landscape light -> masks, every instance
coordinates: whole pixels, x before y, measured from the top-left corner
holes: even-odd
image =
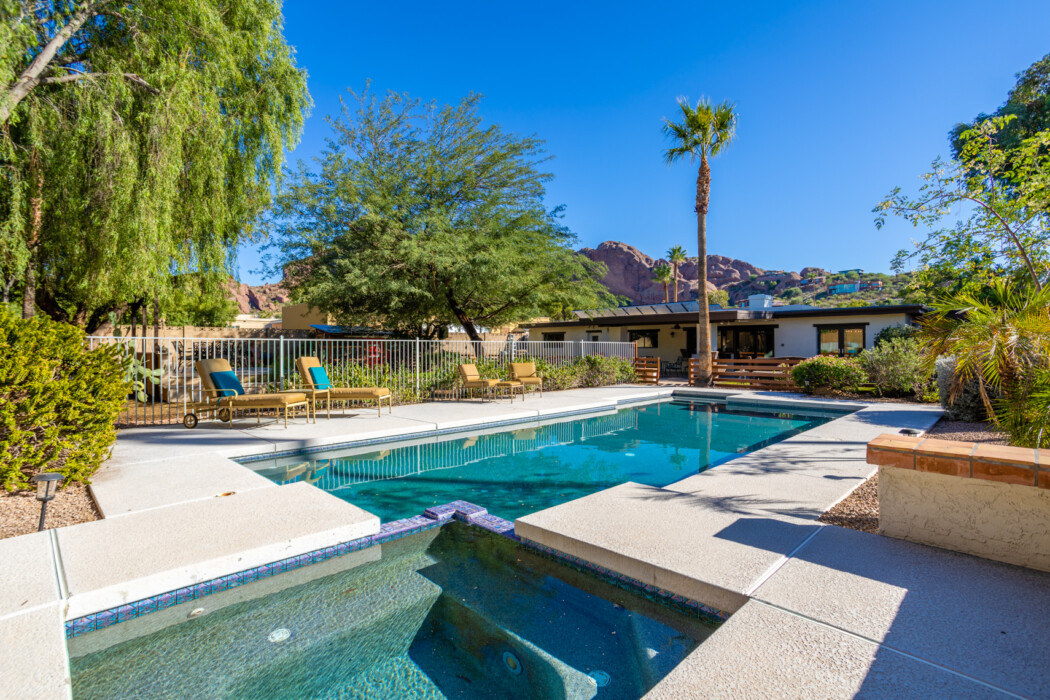
[[[36,484],[37,489],[36,494],[36,499],[42,503],[40,518],[38,527],[38,531],[44,530],[47,504],[49,501],[54,499],[58,489],[64,477],[61,473],[53,472],[36,474],[31,480]]]

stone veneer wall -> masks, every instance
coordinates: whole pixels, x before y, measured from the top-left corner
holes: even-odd
[[[868,444],[867,462],[879,466],[879,532],[885,535],[936,546],[1038,570],[1050,571],[1050,451],[948,441],[931,438],[914,438],[886,434]]]

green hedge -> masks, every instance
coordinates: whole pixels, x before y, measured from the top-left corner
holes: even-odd
[[[66,482],[87,482],[105,458],[116,437],[115,421],[128,396],[127,361],[117,346],[104,346],[91,351],[86,348],[83,332],[76,327],[54,321],[43,315],[24,322],[6,310],[0,310],[0,456],[0,478],[7,491],[31,488],[30,478],[40,471],[58,471],[65,476]]]
[[[865,374],[857,360],[850,358],[824,355],[810,358],[801,362],[791,370],[792,379],[798,386],[809,393],[819,389],[825,389],[839,391],[852,391],[865,381]]]

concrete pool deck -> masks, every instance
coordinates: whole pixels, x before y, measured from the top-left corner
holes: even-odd
[[[230,459],[372,440],[434,439],[445,431],[540,420],[679,395],[727,398],[730,405],[849,407],[860,411],[661,489],[625,484],[518,520],[521,535],[563,550],[567,542],[593,547],[593,563],[659,575],[697,600],[721,601],[713,606],[737,613],[654,691],[654,697],[709,695],[767,695],[799,685],[807,696],[842,696],[841,689],[861,687],[879,659],[904,658],[900,666],[922,678],[942,678],[928,669],[967,660],[915,661],[925,648],[882,644],[877,631],[834,616],[845,609],[863,618],[868,601],[853,595],[854,579],[837,580],[833,575],[854,575],[858,562],[829,563],[827,573],[801,555],[834,538],[815,519],[875,471],[863,460],[863,444],[879,433],[907,427],[926,429],[941,412],[927,406],[836,402],[793,395],[663,387],[619,386],[554,392],[511,402],[443,402],[394,407],[392,413],[360,410],[283,427],[239,420],[233,425],[205,423],[193,431],[178,426],[122,430],[110,458],[90,486],[105,520],[0,541],[0,561],[18,563],[0,574],[0,639],[38,628],[40,633],[0,654],[0,669],[16,679],[48,660],[26,697],[69,697],[70,689],[62,621],[192,582],[377,532],[380,524],[374,516],[307,484],[276,485]],[[1033,650],[1050,648],[1050,636],[1030,629],[1050,615],[1050,604],[1030,589],[1050,590],[1049,577],[1000,566],[1018,605],[1024,589],[1032,617],[1010,617],[1010,635],[1020,635]],[[817,685],[802,670],[783,669],[784,679],[751,669],[752,685],[741,668],[746,655],[734,657],[733,648],[752,643],[765,634],[763,663],[790,664],[793,656],[814,649]],[[794,588],[789,575],[827,595],[826,607],[784,596]],[[876,620],[905,630],[890,614],[894,595],[877,595]],[[846,551],[866,552],[886,537],[863,536]],[[920,572],[930,548],[889,540],[892,546],[920,549],[914,564]],[[987,687],[956,674],[944,689]],[[788,633],[792,629],[805,630],[811,641],[801,648]],[[820,666],[819,654],[850,654],[848,662],[833,658]],[[931,604],[922,596],[912,598],[918,615]],[[878,577],[868,576],[870,591],[880,591]],[[963,557],[979,569],[990,562]],[[602,564],[603,552],[621,557]]]

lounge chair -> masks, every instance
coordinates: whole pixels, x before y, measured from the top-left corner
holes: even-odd
[[[248,394],[232,369],[228,361],[222,358],[199,360],[194,366],[201,380],[204,400],[193,407],[205,414],[214,413],[224,420],[228,417],[231,429],[233,425],[232,417],[235,410],[256,410],[257,422],[261,422],[261,410],[274,410],[279,418],[283,413],[285,428],[288,424],[288,411],[305,408],[308,420],[312,414],[310,404],[305,393],[299,392],[285,392]],[[189,422],[183,421],[189,427]]]
[[[538,387],[540,396],[542,397],[543,385],[543,379],[538,375],[535,363],[531,362],[524,362],[522,363],[510,363],[510,371],[511,379],[521,382],[526,387],[533,386]]]
[[[303,389],[313,402],[324,402],[327,414],[330,419],[331,402],[336,401],[375,401],[379,417],[383,401],[388,403],[388,413],[392,413],[392,393],[386,387],[338,387],[334,386],[320,360],[316,357],[302,356],[295,361],[304,385]]]
[[[457,372],[461,381],[463,388],[469,392],[480,388],[486,396],[490,395],[498,383],[497,379],[485,379],[481,378],[475,364],[462,364],[457,367]]]

